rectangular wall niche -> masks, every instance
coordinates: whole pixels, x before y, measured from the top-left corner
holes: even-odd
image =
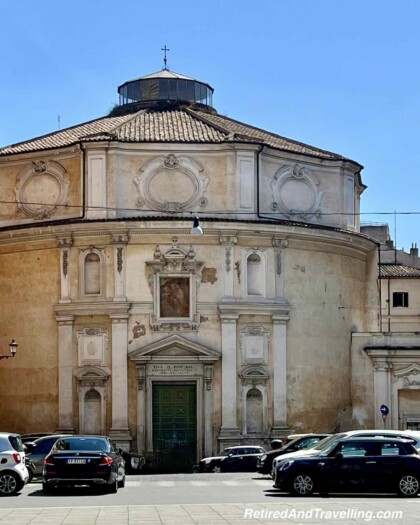
[[[101,328],[87,328],[77,333],[78,339],[78,354],[79,366],[92,365],[104,365],[105,351],[107,346],[108,336],[107,331]]]
[[[254,363],[263,364],[268,364],[269,331],[265,328],[261,326],[249,326],[241,331],[240,342],[243,364],[250,364]]]

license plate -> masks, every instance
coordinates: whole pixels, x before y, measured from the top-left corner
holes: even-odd
[[[67,464],[86,464],[86,459],[67,459]]]

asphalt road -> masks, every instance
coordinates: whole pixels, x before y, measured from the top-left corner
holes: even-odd
[[[320,524],[373,523],[405,525],[420,522],[420,498],[405,499],[394,496],[369,496],[293,497],[273,489],[271,479],[252,473],[204,474],[127,476],[126,487],[113,494],[103,495],[96,491],[82,488],[51,495],[43,495],[41,483],[29,483],[18,496],[0,498],[0,525],[46,525],[108,525],[162,524],[191,525],[218,524],[222,525],[291,523]]]

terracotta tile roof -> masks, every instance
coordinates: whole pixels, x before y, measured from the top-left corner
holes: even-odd
[[[0,149],[0,156],[19,153],[45,150],[73,145],[85,141],[94,141],[113,140],[136,143],[148,142],[189,143],[231,143],[240,142],[261,144],[285,151],[303,154],[325,159],[340,160],[346,160],[345,157],[282,137],[278,135],[259,129],[223,116],[183,106],[177,109],[156,110],[142,109],[134,113],[119,116],[105,117],[29,140],[8,146]]]
[[[420,278],[420,271],[419,269],[401,264],[381,264],[380,267],[379,274],[380,278]]]

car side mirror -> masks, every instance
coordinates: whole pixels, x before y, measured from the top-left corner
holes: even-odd
[[[342,452],[338,452],[335,454],[335,458],[338,462],[339,461],[343,460],[343,456],[344,457]]]
[[[232,457],[233,455],[233,454],[231,451],[228,455],[228,457]]]

